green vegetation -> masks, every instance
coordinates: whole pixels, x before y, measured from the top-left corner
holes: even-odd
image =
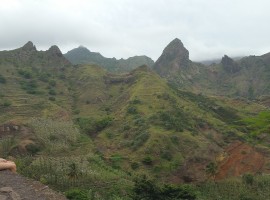
[[[1,84],[5,84],[7,82],[5,77],[4,76],[0,74],[0,82]]]
[[[245,125],[245,126],[249,131],[250,136],[254,137],[259,136],[259,135],[264,133],[266,134],[270,134],[270,112],[268,111],[262,111],[264,112],[260,112],[257,116],[253,117],[245,118],[243,121],[243,122]]]
[[[93,118],[78,118],[77,117],[76,122],[79,126],[82,131],[86,134],[93,136],[107,127],[112,124],[112,120],[114,120],[110,117],[106,117],[97,120]]]
[[[148,179],[144,176],[139,178],[135,179],[135,184],[133,190],[133,198],[131,199],[138,200],[144,199],[147,200],[165,200],[178,199],[195,200],[197,195],[196,196],[195,187],[191,185],[183,185],[179,186],[167,185],[158,186],[154,181]]]
[[[66,151],[76,144],[80,136],[80,134],[73,124],[69,122],[59,122],[47,119],[37,118],[33,118],[29,124],[32,128],[34,131],[34,135],[36,138],[37,144],[39,144],[43,150],[49,153],[59,153],[65,151]]]
[[[70,199],[122,199],[126,200],[137,199],[217,199],[267,199],[269,182],[268,176],[256,176],[251,173],[238,178],[212,182],[217,176],[220,169],[220,162],[216,159],[232,143],[239,141],[252,144],[259,148],[258,154],[268,155],[269,147],[270,114],[265,105],[270,105],[267,96],[259,102],[223,97],[205,96],[206,91],[193,87],[189,80],[181,80],[182,86],[191,89],[186,91],[170,85],[145,66],[126,74],[110,74],[96,65],[86,65],[66,66],[67,62],[63,57],[51,57],[38,51],[26,59],[18,60],[16,54],[19,50],[15,50],[7,60],[2,59],[5,65],[1,65],[1,76],[8,80],[1,85],[0,106],[0,125],[13,123],[23,127],[17,132],[12,129],[11,133],[1,133],[0,146],[0,157],[12,156],[16,161],[19,173],[48,185],[56,190],[63,192]],[[200,83],[195,74],[207,75],[199,69],[190,76],[194,82]],[[262,169],[269,169],[269,163],[266,156]],[[255,99],[257,92],[252,85],[250,92]],[[178,183],[197,181],[196,185]],[[193,90],[202,94],[189,92]],[[184,73],[190,69],[183,69]],[[223,73],[230,73],[224,69]],[[185,78],[179,75],[179,79]]]

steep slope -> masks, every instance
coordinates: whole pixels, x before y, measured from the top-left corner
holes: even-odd
[[[82,46],[79,47],[72,50],[71,50],[64,55],[68,60],[74,64],[95,64],[105,68],[107,70],[111,72],[127,72],[132,70],[139,66],[144,65],[146,65],[150,67],[154,64],[154,61],[150,58],[146,56],[137,56],[131,57],[127,59],[122,59],[118,60],[114,58],[108,58],[104,57],[99,53],[89,51],[88,49]]]
[[[66,60],[57,46],[52,46],[48,51],[37,51],[33,43],[29,42],[21,48],[10,51],[4,51],[0,52],[0,74],[2,78],[2,82],[0,84],[0,124],[11,119],[20,121],[29,117],[40,116],[44,114],[48,115],[61,110],[61,105],[65,104],[70,106],[70,102],[68,87],[68,83],[65,78],[72,66],[68,60]]]
[[[175,40],[166,50],[154,69],[170,81],[169,83],[150,68],[144,65],[126,74],[113,74],[96,65],[78,65],[72,66],[55,46],[44,52],[37,51],[32,43],[28,43],[24,47],[11,51],[0,52],[1,61],[0,70],[1,105],[0,110],[0,157],[14,156],[18,164],[19,173],[49,184],[66,193],[76,187],[89,194],[89,188],[93,188],[93,193],[108,200],[113,194],[126,196],[134,184],[132,180],[135,176],[145,174],[153,178],[159,183],[174,183],[203,181],[210,178],[222,178],[245,173],[268,173],[270,160],[269,145],[269,121],[268,98],[264,97],[258,102],[241,99],[231,99],[226,97],[206,96],[200,93],[219,94],[226,91],[226,87],[217,83],[222,82],[224,77],[233,77],[243,70],[240,61],[234,61],[225,55],[220,64],[207,67],[189,60],[188,53],[179,40]],[[250,169],[243,166],[243,162],[254,162],[259,160],[261,164]],[[230,147],[241,143],[239,147],[230,152]],[[231,174],[230,162],[237,170]],[[165,66],[166,58],[171,58],[172,62]],[[261,58],[267,63],[268,54]],[[243,149],[247,152],[240,155]]]
[[[76,120],[84,132],[92,138],[98,152],[113,166],[134,173],[146,173],[168,182],[187,182],[204,180],[207,176],[205,169],[208,164],[215,161],[223,152],[227,145],[236,140],[246,140],[250,135],[241,129],[243,125],[237,123],[245,117],[251,116],[267,108],[261,105],[255,104],[246,109],[247,103],[239,101],[234,102],[224,99],[209,98],[180,90],[171,87],[148,67],[142,66],[126,75],[117,75],[109,74],[95,66],[80,66],[73,74],[74,86],[79,88],[77,95],[77,108],[79,112],[76,116]]]
[[[168,44],[168,45],[163,51],[162,55],[161,55],[155,63],[153,67],[154,70],[163,77],[166,77],[173,74],[177,73],[183,69],[184,69],[190,66],[189,54],[188,50],[184,47],[183,43],[177,38]]]

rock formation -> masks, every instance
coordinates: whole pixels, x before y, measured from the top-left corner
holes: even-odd
[[[163,51],[162,55],[160,56],[156,62],[153,67],[154,70],[163,77],[166,77],[176,73],[189,66],[190,61],[189,58],[189,54],[188,50],[184,47],[183,43],[177,38],[168,44],[168,45]]]

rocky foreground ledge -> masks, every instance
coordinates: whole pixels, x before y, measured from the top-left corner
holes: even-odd
[[[0,200],[66,200],[65,196],[56,192],[52,190],[47,186],[37,181],[34,181],[13,173],[7,170],[3,170],[5,171],[0,171]]]

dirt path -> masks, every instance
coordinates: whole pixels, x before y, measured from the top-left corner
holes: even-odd
[[[233,176],[238,176],[242,175],[246,173],[250,173],[254,174],[260,172],[261,172],[262,169],[264,165],[265,159],[263,155],[257,151],[256,150],[256,149],[249,145],[241,142],[237,142],[232,144],[225,150],[226,155],[227,155],[225,159],[222,161],[220,165],[218,174],[216,175],[216,179],[218,180]]]
[[[39,182],[31,180],[30,180],[19,175],[6,170],[7,171],[0,171],[0,200],[66,200],[66,199],[63,195],[56,192],[52,190],[47,186],[44,185]]]

